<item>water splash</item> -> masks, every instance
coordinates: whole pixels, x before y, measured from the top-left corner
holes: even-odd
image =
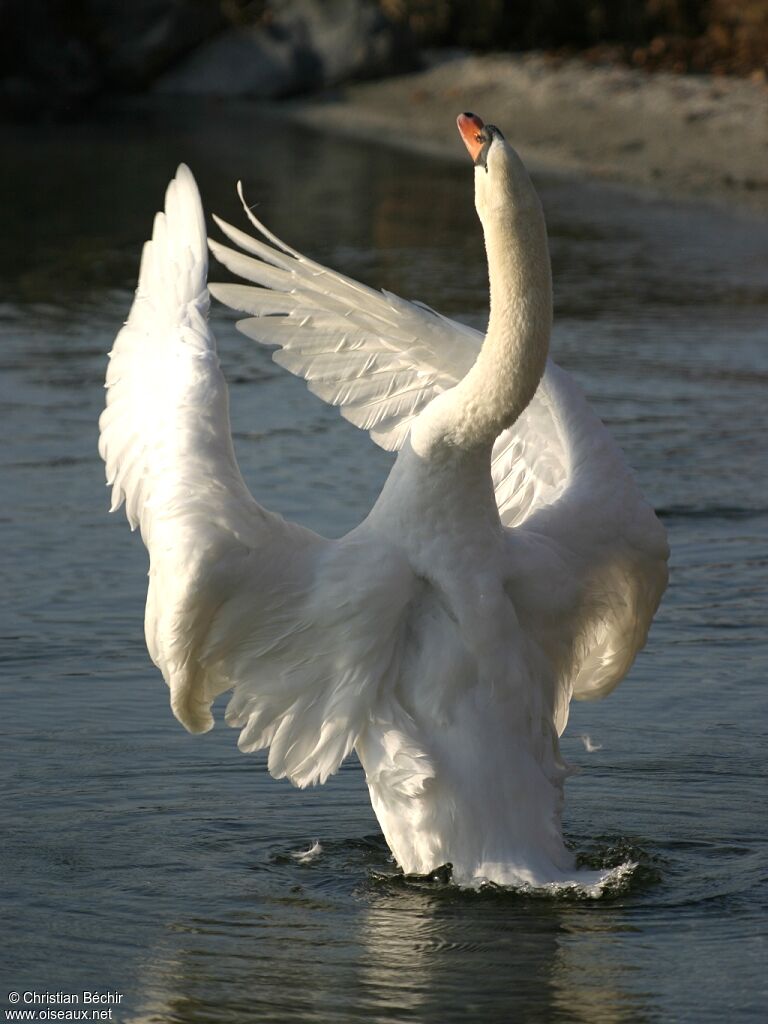
[[[427,875],[407,875],[397,870],[390,872],[375,870],[370,873],[372,883],[433,892],[444,892],[462,896],[507,897],[559,900],[596,900],[626,892],[634,882],[645,878],[648,872],[639,860],[629,859],[615,865],[596,870],[576,868],[572,878],[544,883],[522,882],[503,884],[479,877],[470,881],[462,880],[460,884],[454,880],[450,865],[445,865]]]

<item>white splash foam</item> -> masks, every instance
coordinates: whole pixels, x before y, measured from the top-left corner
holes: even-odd
[[[615,891],[623,886],[628,881],[638,866],[638,862],[628,861],[611,869],[598,872],[589,871],[579,872],[581,876],[568,883],[553,883],[545,888],[551,891],[553,895],[572,893],[587,896],[594,899],[598,899],[608,891]]]
[[[611,869],[599,870],[579,870],[574,872],[574,877],[566,880],[543,883],[531,882],[503,885],[480,878],[474,878],[466,888],[510,890],[527,895],[558,897],[570,895],[598,899],[608,892],[614,892],[622,888],[629,880],[638,866],[638,862],[628,861]]]

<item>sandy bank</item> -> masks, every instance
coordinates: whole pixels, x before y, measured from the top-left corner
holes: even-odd
[[[647,187],[665,193],[736,203],[768,213],[768,87],[744,80],[645,73],[624,68],[594,68],[573,59],[559,65],[540,55],[446,58],[420,73],[350,86],[329,97],[289,104],[290,115],[301,122],[458,159],[466,158],[455,130],[455,115],[462,110],[474,110],[486,120],[499,125],[533,170],[564,173]]]

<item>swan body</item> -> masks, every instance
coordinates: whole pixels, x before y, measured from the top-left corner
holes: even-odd
[[[237,250],[211,241],[216,258],[249,284],[210,285],[214,296],[249,316],[238,325],[247,336],[276,347],[274,357],[382,445],[400,454],[368,518],[341,540],[329,541],[264,509],[251,497],[239,472],[232,447],[226,391],[209,325],[205,222],[190,170],[181,165],[144,251],[136,299],[111,353],[100,445],[116,509],[123,500],[151,555],[145,627],[149,652],[170,686],[172,712],[193,733],[212,728],[211,703],[221,692],[232,691],[226,714],[245,752],[269,747],[268,770],[301,786],[324,782],[354,747],[365,771],[374,810],[396,860],[406,873],[424,874],[449,863],[457,883],[541,884],[600,879],[577,872],[560,833],[565,766],[558,748],[570,700],[599,698],[618,685],[642,645],[666,583],[667,546],[663,529],[641,496],[620,452],[571,379],[548,359],[552,301],[546,230],[538,197],[518,156],[498,132],[473,115],[460,115],[459,129],[475,162],[475,197],[488,252],[491,310],[485,337],[422,306],[370,289],[308,260],[279,241],[245,209],[266,242],[217,221]]]

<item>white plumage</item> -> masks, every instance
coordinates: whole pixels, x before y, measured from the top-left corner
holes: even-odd
[[[579,878],[559,833],[564,767],[558,745],[571,698],[603,697],[623,678],[642,644],[666,582],[665,532],[641,497],[621,454],[569,376],[546,359],[551,303],[546,237],[540,207],[521,163],[499,133],[462,114],[460,128],[483,139],[483,161],[476,166],[476,200],[485,231],[491,281],[491,320],[484,336],[419,305],[373,290],[307,260],[274,237],[249,213],[266,243],[218,221],[236,250],[210,242],[221,263],[252,284],[211,285],[214,296],[249,316],[237,326],[252,339],[277,347],[273,357],[384,447],[400,453],[381,495],[365,522],[339,541],[327,540],[262,508],[250,495],[237,468],[231,441],[227,394],[209,325],[205,221],[192,173],[181,165],[144,251],[136,300],[111,353],[100,445],[116,509],[122,502],[150,552],[150,580],[145,623],[149,652],[169,685],[174,714],[192,732],[212,728],[211,701],[231,689],[226,716],[246,752],[269,747],[269,771],[301,786],[324,781],[355,747],[362,761],[377,816],[396,859],[406,872],[423,873],[451,862],[455,881],[546,884]]]

